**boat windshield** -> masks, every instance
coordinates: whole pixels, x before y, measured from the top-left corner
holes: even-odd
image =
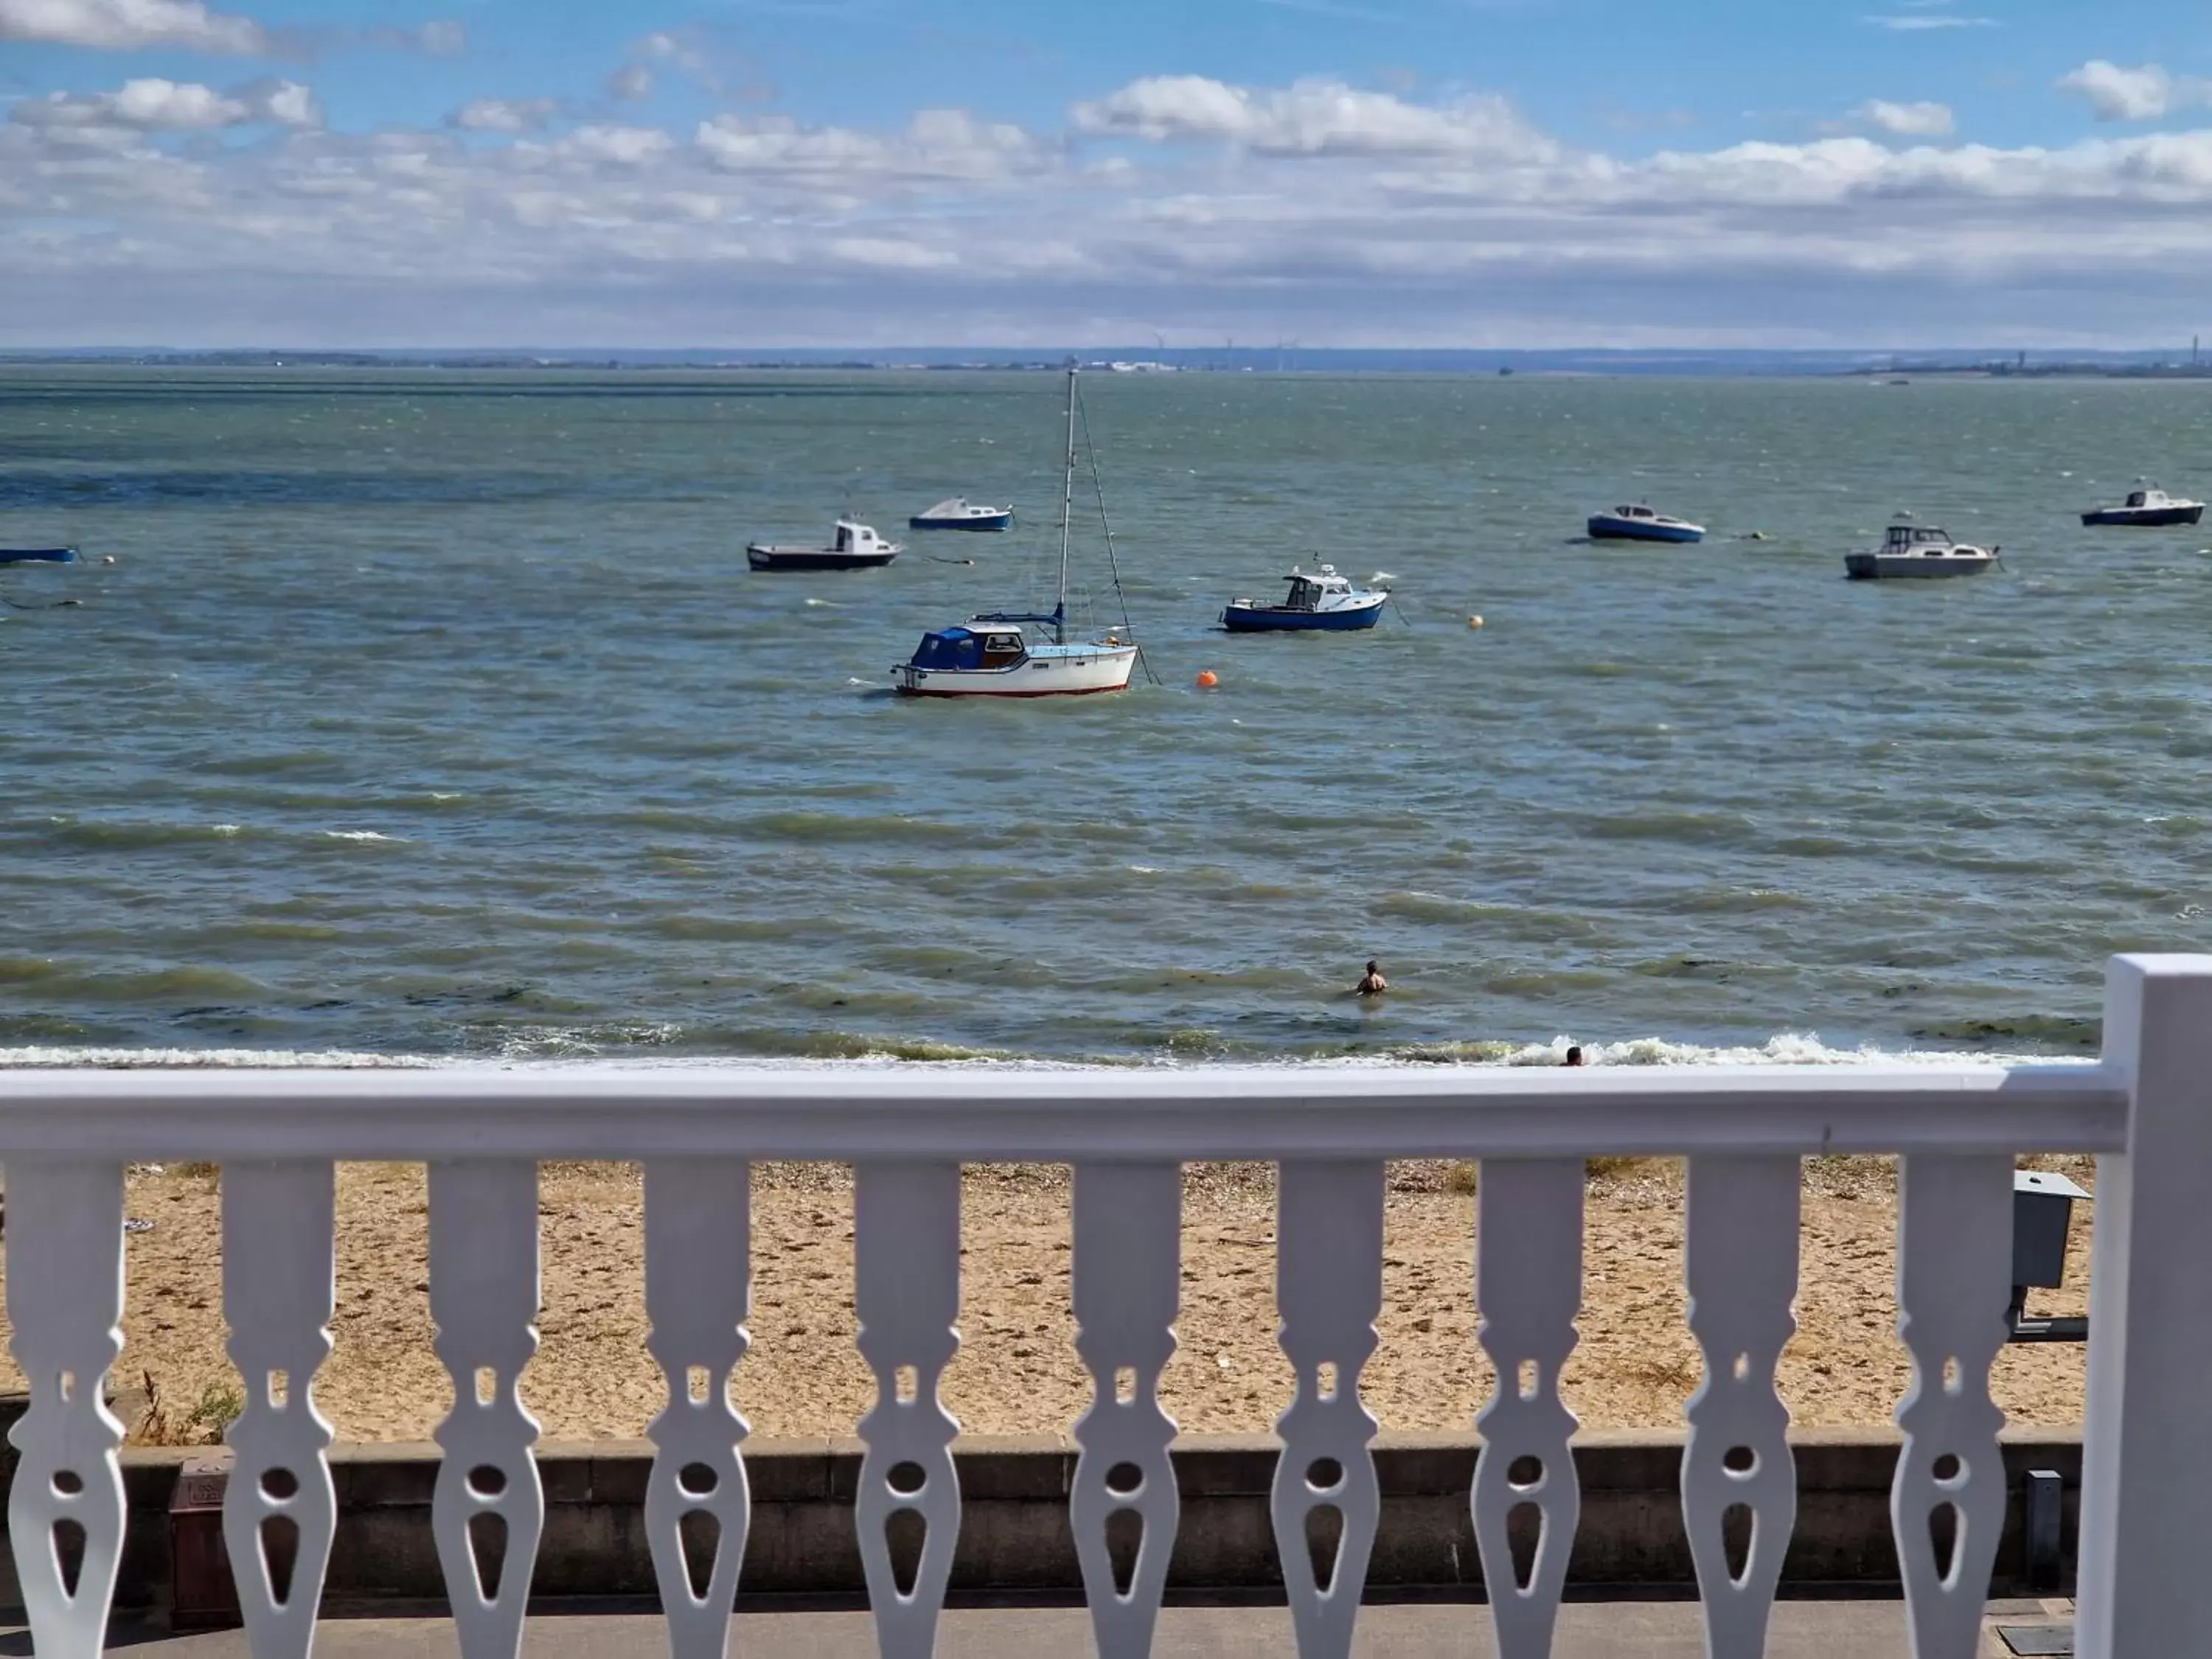
[[[2147,491],[2137,490],[2130,493],[2127,500],[2126,505],[2130,507],[2141,507],[2148,504]]]
[[[1893,525],[1889,529],[1886,541],[1891,549],[1941,549],[1952,545],[1952,540],[1946,532],[1937,527],[1915,525]]]

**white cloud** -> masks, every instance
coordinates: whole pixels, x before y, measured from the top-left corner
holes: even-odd
[[[695,71],[707,67],[705,55],[693,42],[672,32],[654,31],[639,38],[631,49],[635,52],[672,63],[680,68]]]
[[[676,140],[667,132],[659,129],[605,125],[581,125],[560,142],[568,154],[589,161],[607,162],[624,166],[639,166],[669,154],[676,148]]]
[[[272,121],[286,125],[306,128],[322,125],[324,118],[322,108],[310,88],[295,82],[280,82],[270,84],[259,93],[259,106]]]
[[[2100,58],[2089,61],[2058,80],[2059,88],[2077,94],[2087,99],[2097,120],[2133,122],[2159,118],[2180,107],[2212,103],[2212,81],[2203,77],[2172,75],[2160,64],[2146,64],[2130,70]]]
[[[1134,81],[1103,100],[1076,105],[1072,118],[1079,131],[1166,142],[1213,142],[1231,144],[1259,155],[1377,156],[1551,154],[1556,147],[1522,120],[1508,100],[1493,94],[1470,95],[1443,107],[1413,104],[1389,94],[1356,89],[1340,81],[1310,78],[1279,89],[1251,89],[1197,76],[1162,76]]]
[[[615,70],[606,78],[605,88],[608,96],[620,101],[642,101],[653,94],[654,81],[651,69],[641,64],[630,64]]]
[[[1000,179],[1040,166],[1047,152],[1040,142],[1018,125],[985,122],[958,110],[925,110],[915,113],[902,133],[883,137],[846,128],[803,126],[787,116],[720,114],[698,125],[693,140],[699,151],[721,169],[756,177],[810,176],[821,179],[826,189],[860,184],[896,187]]]
[[[2103,136],[2056,148],[1887,141],[1871,117],[1864,135],[1624,156],[1562,144],[1483,100],[1431,102],[1172,80],[1109,89],[1073,118],[1096,143],[941,109],[879,130],[729,112],[678,131],[553,105],[555,132],[528,111],[464,131],[280,131],[255,144],[177,143],[161,135],[312,98],[289,85],[138,94],[129,125],[123,91],[20,100],[0,130],[0,341],[162,338],[198,343],[458,343],[1150,340],[1152,330],[1348,343],[1889,343],[2189,334],[2212,252],[2212,131]],[[49,106],[99,118],[40,119]]]
[[[1940,137],[1950,135],[1954,129],[1954,111],[1944,103],[1928,101],[1898,103],[1880,100],[1869,100],[1853,111],[1854,118],[1890,135],[1904,137]]]
[[[204,52],[248,56],[265,55],[271,48],[270,37],[261,26],[247,17],[210,11],[200,0],[0,0],[0,38],[37,41],[98,49],[133,50],[156,47],[179,47]]]
[[[292,82],[266,80],[226,94],[200,84],[154,78],[130,80],[116,91],[90,94],[52,93],[42,98],[18,100],[9,111],[13,121],[29,126],[129,129],[144,131],[206,131],[260,122],[305,128],[320,125],[321,110],[310,88]]]
[[[1901,15],[1869,15],[1863,20],[1869,25],[1889,31],[1905,33],[1999,27],[1997,19],[1983,15],[1966,16],[1926,11]]]
[[[446,116],[447,125],[459,131],[512,135],[543,131],[562,114],[562,104],[554,99],[503,100],[488,98],[473,100]]]

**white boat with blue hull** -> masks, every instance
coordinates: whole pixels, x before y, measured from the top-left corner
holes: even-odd
[[[1077,412],[1077,369],[1067,372],[1067,410],[1058,603],[1051,613],[986,613],[971,617],[964,625],[927,632],[911,658],[891,669],[894,690],[902,696],[939,698],[968,696],[1032,697],[1118,692],[1127,688],[1139,653],[1127,628],[1091,641],[1070,641],[1067,612]],[[1031,635],[1049,629],[1049,640]],[[1109,529],[1106,541],[1110,559],[1112,544]]]
[[[1659,513],[1644,504],[1626,504],[1590,516],[1587,522],[1587,533],[1591,540],[1626,539],[1681,544],[1699,542],[1705,532],[1705,526]]]
[[[908,519],[910,530],[945,530],[981,532],[1003,532],[1012,527],[1014,514],[1013,506],[997,507],[969,501],[965,497],[951,497]]]
[[[1228,632],[1296,631],[1355,631],[1375,628],[1389,596],[1387,591],[1358,589],[1326,562],[1310,575],[1296,568],[1289,574],[1287,597],[1279,603],[1266,604],[1244,597],[1232,600],[1221,614],[1221,625]]]

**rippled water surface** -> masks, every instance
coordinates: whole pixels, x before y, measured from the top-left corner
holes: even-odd
[[[1132,615],[1161,683],[1120,697],[994,706],[891,700],[885,672],[926,627],[1044,599],[1058,490],[1059,381],[1050,375],[0,371],[0,544],[74,542],[89,563],[1,572],[0,1050],[344,1050],[398,1054],[921,1055],[976,1049],[1061,1058],[1501,1054],[1571,1036],[1610,1060],[1875,1048],[2078,1054],[2094,1041],[2102,956],[2121,948],[2212,948],[2211,531],[2085,532],[2075,515],[2148,472],[2177,492],[2212,493],[2212,389],[2200,385],[1094,377],[1085,383]],[[883,528],[951,492],[1019,502],[1011,536],[920,536],[892,569],[847,576],[750,576],[744,541],[814,538],[848,502]],[[1212,630],[1221,602],[1316,557],[1395,579],[1401,614],[1365,636],[1231,639]],[[1846,584],[1840,559],[1901,506],[2004,550],[2003,572],[1956,584]],[[1589,507],[1639,496],[1715,527],[1701,549],[1618,550],[1573,541]],[[1344,994],[1371,954],[1394,981],[1384,1008]],[[1077,540],[1078,568],[1103,585],[1096,523]]]

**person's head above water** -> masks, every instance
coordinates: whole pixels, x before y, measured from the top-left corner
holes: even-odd
[[[1365,971],[1371,975],[1379,973],[1379,962],[1374,958],[1367,961]]]
[[[1583,1051],[1580,1046],[1571,1046],[1567,1050],[1563,1064],[1569,1066],[1581,1066],[1584,1064]]]

